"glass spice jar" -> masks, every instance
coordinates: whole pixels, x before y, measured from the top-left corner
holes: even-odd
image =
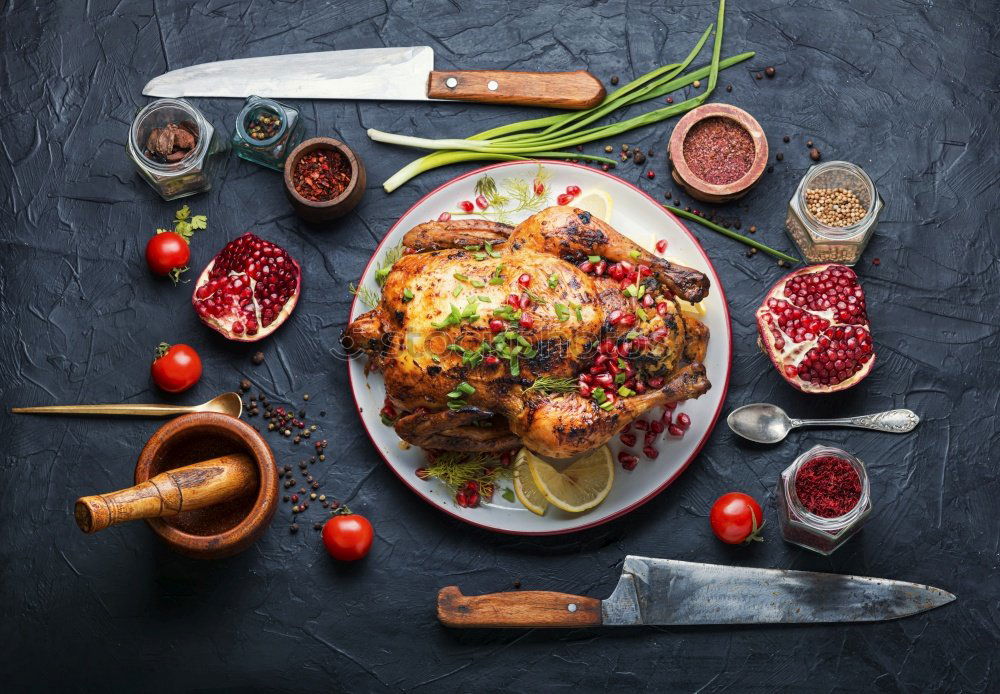
[[[777,495],[780,527],[784,540],[824,555],[830,555],[859,530],[872,510],[867,472],[861,460],[839,449],[817,445],[797,458],[781,475]],[[796,490],[796,478],[808,463],[824,457],[833,457],[847,462],[857,474],[860,485],[860,492],[854,505],[839,516],[826,517],[810,511],[800,498]]]
[[[211,174],[214,169],[217,154],[225,150],[225,144],[217,135],[213,127],[199,110],[184,99],[159,99],[142,108],[132,122],[127,147],[128,153],[143,179],[160,194],[164,200],[173,200],[206,191],[211,188]],[[168,144],[157,143],[157,134],[171,129],[179,136],[168,138]]]
[[[846,161],[830,161],[813,166],[806,172],[789,203],[786,221],[786,230],[808,263],[835,262],[850,266],[858,262],[876,226],[883,204],[872,180],[860,167]],[[811,211],[807,203],[807,196],[810,191],[830,191],[842,188],[846,195],[852,194],[864,210],[863,217],[846,226],[833,226],[824,222]]]
[[[299,110],[273,100],[257,96],[249,96],[245,102],[243,108],[237,117],[231,141],[234,150],[240,158],[279,171],[283,170],[285,160],[289,154],[301,140]]]

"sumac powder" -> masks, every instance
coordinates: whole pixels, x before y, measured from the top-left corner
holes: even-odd
[[[834,518],[845,515],[856,506],[861,496],[862,486],[858,473],[850,462],[842,458],[828,455],[818,457],[808,461],[798,469],[794,481],[795,493],[803,507],[815,515],[826,518]]]
[[[740,179],[751,169],[755,156],[755,148],[752,136],[745,128],[731,119],[723,117],[709,117],[695,124],[686,135],[683,144],[683,153],[684,159],[693,174],[705,182],[715,185],[728,185]]]
[[[348,159],[339,151],[332,149],[314,149],[301,156],[295,165],[293,173],[293,185],[297,193],[307,200],[315,202],[325,202],[338,197],[347,187],[351,180],[352,168]]]

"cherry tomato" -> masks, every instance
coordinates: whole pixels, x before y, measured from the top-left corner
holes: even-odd
[[[722,495],[713,505],[709,517],[712,530],[718,539],[729,544],[737,544],[763,540],[758,534],[764,523],[762,510],[759,504],[751,497],[742,493],[733,492]]]
[[[200,378],[202,374],[202,365],[199,357],[195,350],[188,346],[183,344],[170,345],[166,343],[161,343],[156,350],[156,356],[151,367],[151,375],[157,386],[168,392],[175,393],[183,391],[193,386]]]
[[[146,246],[146,257],[150,270],[156,275],[166,275],[175,269],[185,268],[190,258],[190,247],[183,237],[173,232],[162,232],[151,237]]]
[[[373,530],[371,524],[365,517],[355,514],[348,513],[334,516],[325,523],[322,532],[323,543],[328,553],[336,559],[344,561],[352,561],[360,559],[367,555],[371,547],[373,536]]]

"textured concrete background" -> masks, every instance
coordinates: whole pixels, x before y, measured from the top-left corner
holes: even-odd
[[[310,528],[289,536],[287,505],[262,541],[241,556],[213,563],[195,563],[171,553],[140,523],[85,537],[72,524],[73,499],[128,484],[139,449],[156,422],[0,417],[0,604],[0,678],[13,689],[446,691],[743,690],[997,691],[1000,630],[1000,485],[996,472],[998,355],[998,10],[994,0],[731,1],[727,19],[724,53],[756,50],[756,59],[724,73],[714,99],[742,106],[757,117],[784,158],[756,190],[726,213],[758,226],[761,240],[787,250],[782,224],[786,202],[809,162],[804,141],[812,137],[827,159],[850,159],[869,170],[887,203],[883,221],[860,268],[869,301],[879,360],[871,377],[850,393],[821,399],[798,394],[783,383],[754,345],[753,309],[782,271],[761,255],[747,259],[740,245],[693,226],[717,266],[731,304],[735,354],[727,410],[750,401],[773,401],[802,416],[852,414],[906,405],[924,417],[916,434],[902,437],[845,431],[801,434],[772,449],[742,445],[722,425],[679,481],[643,508],[610,524],[576,535],[542,539],[507,537],[467,527],[424,504],[386,470],[358,424],[343,363],[325,357],[349,313],[348,283],[357,278],[385,229],[422,194],[471,166],[440,169],[387,197],[378,184],[414,156],[410,151],[368,142],[367,127],[457,137],[531,114],[526,109],[455,105],[301,102],[308,133],[337,136],[353,145],[369,166],[369,191],[357,211],[326,233],[305,228],[292,213],[275,174],[230,157],[212,191],[188,201],[210,224],[194,241],[192,266],[201,268],[225,241],[249,229],[279,242],[304,264],[305,291],[293,320],[265,344],[266,365],[251,366],[252,349],[229,345],[199,324],[182,289],[150,277],[140,254],[151,231],[168,223],[179,203],[163,203],[134,173],[123,146],[145,82],[165,70],[216,59],[369,46],[430,44],[440,66],[553,70],[586,67],[605,80],[616,73],[625,80],[684,55],[715,14],[715,1],[651,2],[266,2],[9,2],[0,14],[0,175],[2,179],[2,391],[7,404],[162,400],[147,377],[151,350],[161,340],[190,342],[205,359],[205,377],[183,402],[204,400],[247,376],[276,400],[314,394],[309,409],[331,441],[329,460],[318,472],[326,490],[373,519],[378,534],[369,559],[353,567],[332,564]],[[960,596],[951,606],[904,621],[864,626],[452,632],[437,625],[432,607],[438,587],[457,582],[467,593],[538,587],[603,597],[612,588],[625,552],[700,561],[855,573],[932,583]],[[870,465],[876,509],[865,531],[829,559],[784,545],[775,531],[774,488],[778,473],[798,452],[820,441],[843,444]],[[711,537],[706,516],[712,499],[728,489],[746,490],[765,501],[769,540],[750,549],[725,547]],[[663,152],[672,120],[620,139],[660,150],[653,182],[630,164],[616,173],[659,196],[668,183]],[[239,105],[235,100],[197,99],[216,127],[228,131]],[[276,441],[277,454],[292,463],[301,451]],[[775,80],[753,80],[766,65],[777,66]]]

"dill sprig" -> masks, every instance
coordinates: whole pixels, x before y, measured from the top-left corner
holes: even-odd
[[[371,309],[375,308],[381,300],[381,294],[380,290],[384,285],[393,266],[403,255],[403,244],[399,244],[387,250],[379,263],[375,273],[375,281],[379,289],[374,289],[353,283],[349,284],[349,290],[351,294],[357,297]]]
[[[379,292],[363,285],[357,285],[353,282],[349,284],[349,290],[351,294],[359,298],[370,309],[374,309],[380,301],[381,297]]]
[[[541,376],[534,381],[524,392],[538,392],[547,394],[558,393],[566,393],[575,391],[578,387],[578,383],[575,379],[547,376]]]
[[[488,202],[487,209],[469,213],[453,212],[452,215],[467,214],[491,217],[499,222],[508,223],[513,215],[524,210],[535,212],[541,209],[546,203],[548,199],[546,183],[551,175],[542,165],[538,165],[535,178],[531,181],[516,177],[505,179],[500,188],[492,176],[485,174],[477,180],[474,188],[477,196],[482,195]]]
[[[427,463],[426,476],[438,479],[454,493],[470,482],[477,482],[481,490],[488,486],[494,487],[499,480],[510,477],[511,471],[501,465],[499,457],[489,453],[467,453],[455,451],[447,451],[439,454]]]

